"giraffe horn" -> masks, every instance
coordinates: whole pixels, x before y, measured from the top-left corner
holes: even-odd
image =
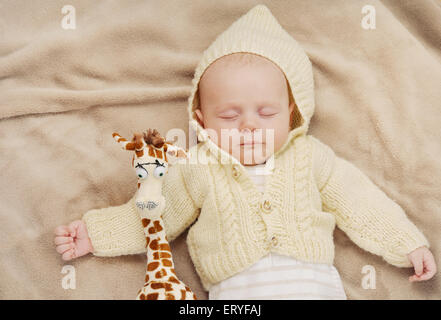
[[[112,135],[115,141],[121,145],[122,149],[127,150],[135,150],[135,144],[122,137],[117,133],[113,133]]]
[[[171,144],[171,145],[175,143],[178,139],[178,138],[179,137],[175,136],[174,135],[173,140],[164,142],[167,144]]]
[[[145,144],[144,138],[142,133],[135,133],[133,138],[132,141],[133,141],[135,150],[139,151],[140,150],[144,148]]]

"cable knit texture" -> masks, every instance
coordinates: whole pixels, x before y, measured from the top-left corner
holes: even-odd
[[[407,217],[401,207],[370,181],[368,177],[352,164],[335,154],[331,148],[316,138],[306,133],[314,110],[313,80],[311,63],[305,53],[293,38],[283,29],[265,6],[257,5],[223,32],[204,53],[195,73],[192,91],[188,101],[188,109],[191,127],[195,130],[200,142],[189,149],[189,162],[177,164],[170,168],[163,184],[163,193],[167,203],[162,218],[170,242],[190,226],[187,242],[191,257],[205,289],[249,267],[271,251],[309,262],[333,264],[334,255],[333,232],[336,224],[360,247],[374,254],[382,256],[388,263],[400,267],[412,267],[406,255],[422,245],[429,247],[427,239]],[[262,195],[244,167],[237,160],[214,144],[206,132],[195,119],[194,110],[199,107],[196,94],[201,75],[212,62],[221,57],[236,52],[247,52],[262,55],[277,64],[287,77],[302,121],[293,123],[287,141],[269,159],[274,165],[273,173],[267,176],[265,189]],[[96,256],[112,256],[145,252],[144,233],[132,198],[129,202],[120,206],[92,210],[83,215],[94,249]]]

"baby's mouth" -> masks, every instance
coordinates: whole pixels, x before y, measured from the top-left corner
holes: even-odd
[[[241,142],[240,146],[253,146],[263,144],[263,142],[253,141],[247,141],[242,143]]]

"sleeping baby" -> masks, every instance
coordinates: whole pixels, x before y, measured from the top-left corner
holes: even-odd
[[[354,165],[335,154],[332,149],[307,132],[314,109],[314,89],[311,63],[299,44],[282,28],[266,6],[257,5],[230,26],[204,52],[195,72],[188,107],[191,127],[196,133],[199,142],[190,148],[188,161],[171,166],[163,184],[163,194],[166,200],[163,218],[168,240],[172,241],[189,227],[187,242],[191,257],[203,286],[209,293],[209,299],[347,299],[338,271],[333,265],[334,255],[333,232],[336,224],[357,245],[369,252],[383,257],[386,262],[398,267],[414,267],[415,273],[409,281],[429,280],[436,273],[436,266],[426,238],[407,217],[402,208],[377,187]],[[121,206],[90,210],[81,219],[56,229],[55,245],[65,261],[90,253],[99,256],[113,256],[145,252],[146,242],[141,224],[128,224],[137,214],[133,198]]]

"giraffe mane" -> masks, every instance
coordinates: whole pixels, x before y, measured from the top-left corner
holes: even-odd
[[[143,132],[143,137],[145,142],[155,147],[156,148],[161,148],[166,142],[164,137],[162,137],[156,129],[153,129],[153,130],[149,128],[147,132]]]

